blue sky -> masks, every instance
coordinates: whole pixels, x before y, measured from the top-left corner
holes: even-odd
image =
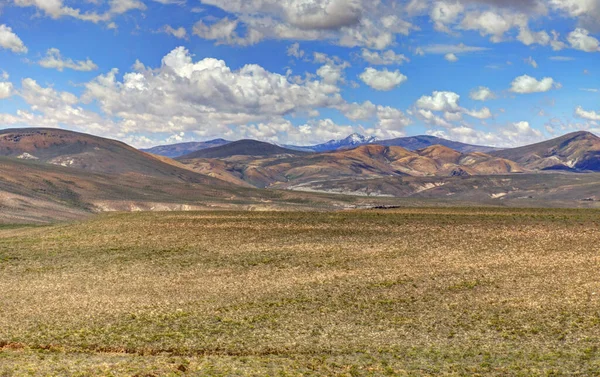
[[[13,0],[0,4],[0,127],[59,127],[123,140],[137,147],[220,137],[231,139],[251,138],[285,144],[312,144],[344,137],[353,132],[385,138],[427,133],[465,142],[501,146],[523,145],[579,130],[600,133],[600,0],[451,0],[445,1],[405,0],[102,0],[83,2],[58,0]]]

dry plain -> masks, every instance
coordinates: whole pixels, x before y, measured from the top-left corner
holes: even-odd
[[[0,226],[0,376],[50,375],[71,376],[256,375],[284,376],[309,375],[371,376],[388,375],[600,375],[600,210],[455,208],[416,208],[408,209],[334,212],[191,212],[104,214],[82,222],[34,227]]]

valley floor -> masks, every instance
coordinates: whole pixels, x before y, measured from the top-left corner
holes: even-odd
[[[326,213],[302,212],[216,212],[105,214],[84,222],[40,227],[0,226],[0,376],[43,375],[78,376],[249,375],[293,376],[308,375],[525,375],[600,375],[600,252],[600,210],[414,208]]]

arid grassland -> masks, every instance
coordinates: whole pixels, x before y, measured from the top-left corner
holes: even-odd
[[[118,214],[101,216],[82,223],[39,227],[0,227],[0,376],[42,375],[111,376],[243,375],[274,376],[324,375],[356,376],[369,375],[600,375],[600,211],[589,210],[438,209],[401,209],[397,210],[330,213],[223,212]]]

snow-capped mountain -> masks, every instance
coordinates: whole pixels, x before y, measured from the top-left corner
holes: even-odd
[[[338,140],[331,140],[325,143],[317,145],[311,146],[302,147],[294,146],[285,146],[288,148],[298,150],[318,152],[322,152],[333,151],[345,148],[350,148],[362,145],[375,143],[379,140],[374,137],[368,137],[355,133],[350,135],[344,139]]]

